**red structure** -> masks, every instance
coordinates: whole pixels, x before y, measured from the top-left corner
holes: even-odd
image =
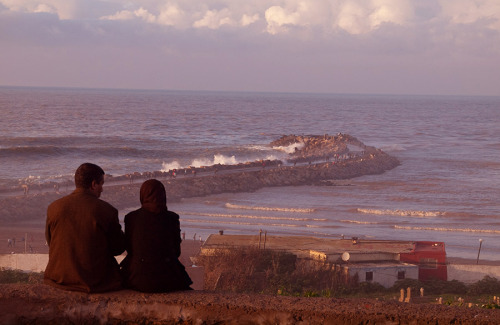
[[[409,263],[419,265],[419,274],[418,279],[422,281],[437,279],[447,281],[447,275],[446,254],[444,242],[416,241],[412,251],[407,253],[400,253],[400,261]]]

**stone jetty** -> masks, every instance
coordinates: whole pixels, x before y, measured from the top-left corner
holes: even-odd
[[[311,135],[305,136],[287,135],[271,143],[271,147],[296,147],[284,161],[278,160],[258,161],[235,165],[217,165],[180,170],[134,173],[118,176],[107,176],[102,198],[119,209],[130,208],[139,206],[139,188],[143,181],[150,178],[157,178],[165,184],[169,203],[183,198],[204,196],[212,194],[246,192],[254,191],[266,187],[296,186],[303,185],[327,185],[336,180],[343,180],[371,174],[379,174],[396,167],[400,164],[397,158],[391,156],[379,149],[365,145],[354,137],[345,134],[334,135]],[[44,221],[46,209],[50,202],[68,193],[73,188],[68,186],[66,191],[54,192],[53,190],[39,191],[34,194],[25,195],[5,196],[0,199],[0,206],[3,212],[0,218],[0,222],[5,223],[24,221]]]

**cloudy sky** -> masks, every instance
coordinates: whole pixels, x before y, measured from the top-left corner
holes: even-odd
[[[264,91],[346,93],[500,95],[500,1],[494,0],[171,0],[0,0],[0,85],[191,90]]]

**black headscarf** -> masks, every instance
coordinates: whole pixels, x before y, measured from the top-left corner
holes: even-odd
[[[143,209],[156,214],[164,210],[168,210],[166,204],[167,204],[166,191],[164,185],[159,181],[155,179],[151,179],[144,182],[141,187],[140,192],[140,201]]]

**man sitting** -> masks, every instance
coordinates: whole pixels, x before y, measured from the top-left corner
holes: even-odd
[[[47,242],[49,246],[49,259],[44,276],[44,283],[66,290],[89,292],[101,292],[121,289],[119,266],[114,256],[121,254],[125,249],[125,239],[118,217],[118,210],[108,203],[98,198],[103,190],[104,172],[99,166],[89,163],[84,163],[75,171],[75,181],[76,189],[72,193],[53,202],[48,207],[45,233]]]

